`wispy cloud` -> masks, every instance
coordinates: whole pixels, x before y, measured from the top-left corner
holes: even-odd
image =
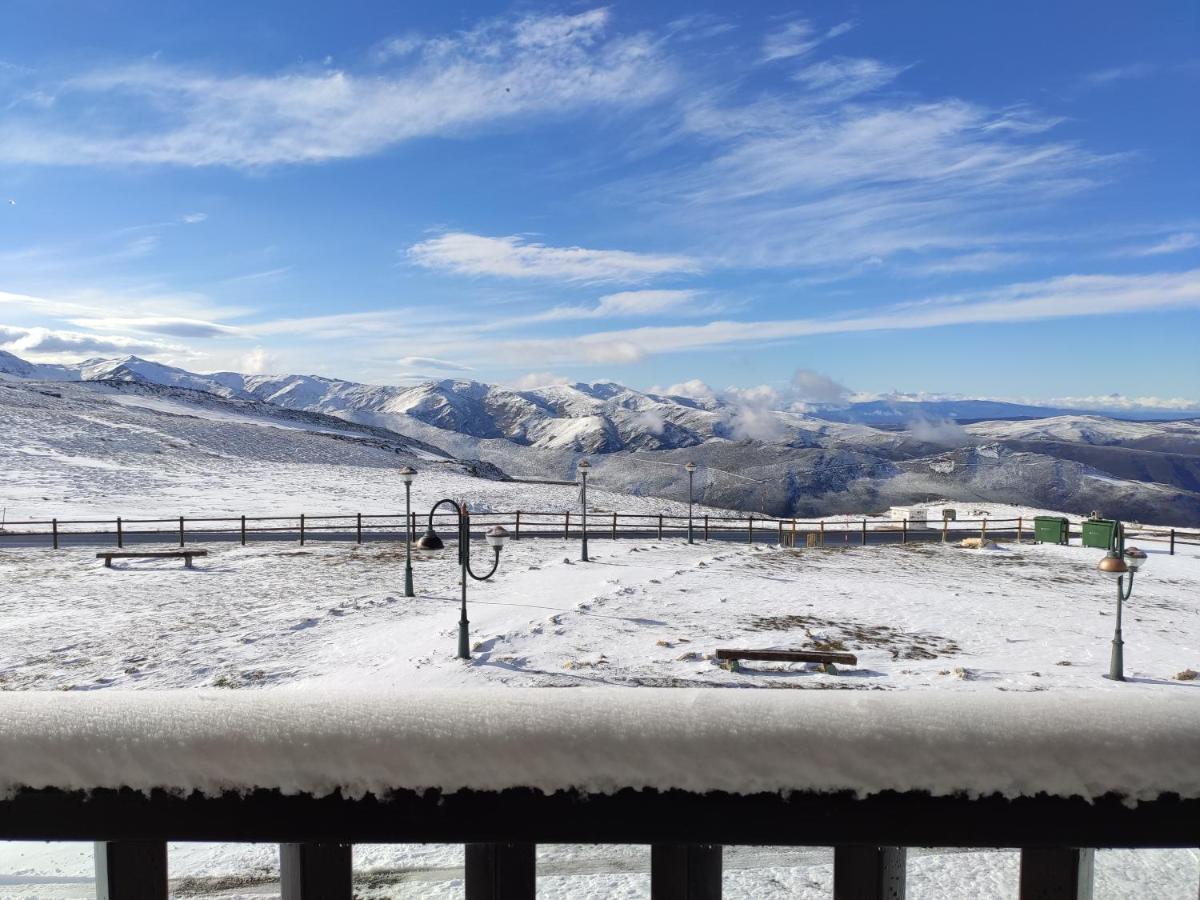
[[[396,44],[375,61],[391,65],[386,71],[361,75],[341,69],[298,70],[268,75],[222,74],[155,63],[97,70],[56,85],[57,102],[51,109],[8,117],[0,127],[0,162],[54,165],[167,164],[189,166],[255,167],[359,157],[414,138],[457,135],[489,124],[537,116],[563,115],[598,107],[637,107],[663,95],[675,82],[675,73],[650,37],[641,34],[607,36],[609,11],[601,9],[568,16],[529,16],[491,20],[465,32]],[[87,130],[77,126],[79,110],[87,109]]]
[[[520,236],[492,237],[452,231],[411,246],[407,252],[408,258],[421,267],[468,275],[547,279],[583,282],[638,282],[665,275],[698,272],[700,267],[699,261],[685,256],[641,253],[620,250],[605,250],[576,247],[555,247],[529,241]]]
[[[161,342],[120,335],[86,333],[54,330],[41,327],[26,328],[17,326],[0,325],[0,348],[18,355],[26,355],[37,361],[65,356],[75,359],[84,354],[104,353],[156,355],[185,352],[186,348]]]
[[[1040,281],[1016,284],[997,290],[921,300],[834,318],[807,318],[755,321],[715,321],[700,325],[661,326],[592,333],[570,339],[508,341],[504,352],[515,360],[535,354],[549,362],[588,360],[592,362],[634,362],[656,353],[675,352],[741,344],[759,344],[816,335],[891,330],[909,330],[959,325],[1018,322],[1175,309],[1200,309],[1200,269],[1183,272],[1142,275],[1070,275]]]
[[[1084,76],[1084,83],[1091,86],[1104,86],[1120,81],[1147,77],[1156,71],[1156,66],[1150,63],[1140,62],[1090,72]]]
[[[1134,247],[1123,251],[1123,255],[1142,257],[1147,257],[1171,254],[1193,249],[1200,247],[1200,233],[1192,232],[1180,232],[1169,236],[1164,239],[1153,244]]]
[[[825,41],[843,35],[853,27],[852,22],[844,22],[821,32],[812,22],[804,19],[797,19],[787,23],[777,30],[767,35],[763,41],[761,56],[762,62],[768,62],[793,58],[806,55]]]
[[[875,59],[836,57],[816,63],[798,71],[793,78],[812,91],[821,93],[828,100],[842,100],[877,89],[893,81],[903,72],[905,67],[887,64]]]
[[[184,338],[208,338],[245,336],[244,330],[223,324],[196,319],[172,317],[102,317],[98,318],[80,318],[70,319],[71,323],[80,327],[96,330],[126,330]]]
[[[451,371],[465,372],[472,371],[471,367],[451,361],[421,356],[405,356],[398,361],[401,366],[407,368],[424,368]]]

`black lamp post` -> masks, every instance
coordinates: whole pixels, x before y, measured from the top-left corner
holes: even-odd
[[[1134,574],[1146,564],[1148,558],[1146,553],[1135,547],[1130,547],[1124,551],[1124,558],[1114,549],[1110,549],[1097,567],[1100,572],[1116,579],[1118,600],[1115,630],[1111,649],[1109,680],[1124,681],[1123,668],[1122,608],[1123,601],[1128,600],[1132,592]],[[1128,586],[1124,583],[1128,575]]]
[[[416,472],[412,467],[406,466],[399,473],[404,482],[406,494],[406,508],[404,525],[406,549],[405,580],[404,597],[415,597],[413,581],[412,558],[411,486]]]
[[[693,493],[694,473],[697,467],[694,462],[689,461],[684,467],[688,474],[688,517],[687,542],[694,545],[693,532]]]
[[[433,515],[441,505],[450,505],[456,511],[458,532],[458,558],[461,568],[461,609],[459,625],[457,658],[470,660],[469,625],[467,614],[467,589],[468,577],[481,581],[489,579],[497,570],[501,551],[510,534],[502,525],[492,526],[484,535],[494,550],[494,561],[491,569],[485,576],[476,575],[470,568],[470,536],[469,513],[465,507],[450,499],[443,499],[434,505],[429,512],[427,532],[416,542],[419,550],[436,551],[444,548],[444,543],[433,530]]]
[[[585,459],[580,460],[577,466],[582,479],[581,494],[582,518],[581,543],[581,561],[589,562],[587,539],[587,476],[591,464]]]

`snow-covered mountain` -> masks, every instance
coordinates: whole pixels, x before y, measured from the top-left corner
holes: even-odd
[[[697,480],[698,498],[709,504],[791,516],[849,512],[940,497],[1018,503],[1085,513],[1093,509],[1146,521],[1200,523],[1200,421],[1133,422],[1076,414],[1017,421],[988,421],[967,425],[914,414],[907,427],[831,421],[814,415],[772,410],[723,398],[698,399],[641,392],[609,381],[518,390],[466,380],[445,380],[408,387],[374,386],[316,376],[288,375],[198,374],[132,357],[59,366],[36,366],[5,353],[0,358],[0,378],[89,382],[99,389],[170,390],[177,405],[219,403],[308,415],[365,426],[393,439],[418,441],[460,460],[480,460],[514,476],[573,479],[580,455],[592,456],[596,480],[627,493],[677,497],[682,464],[692,459],[705,470]]]

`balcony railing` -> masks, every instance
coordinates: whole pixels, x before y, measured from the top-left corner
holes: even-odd
[[[278,842],[284,898],[350,898],[352,843],[465,843],[467,898],[533,898],[537,843],[615,843],[651,845],[653,898],[719,898],[722,845],[833,846],[835,898],[903,898],[906,846],[1021,848],[1020,897],[1090,897],[1092,847],[1200,847],[1200,704],[1187,687],[1176,690],[1040,694],[879,692],[499,689],[397,694],[150,692],[0,695],[0,840],[96,840],[98,897],[167,897],[167,841]]]

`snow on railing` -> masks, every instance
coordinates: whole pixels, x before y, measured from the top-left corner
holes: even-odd
[[[1169,793],[1200,798],[1200,700],[1191,692],[1068,692],[975,694],[649,689],[463,689],[422,692],[333,692],[309,688],[234,693],[215,691],[0,692],[0,791],[22,788],[173,790],[213,793],[260,788],[315,794],[381,795],[393,789],[500,790],[514,787],[607,793],[626,788],[708,792],[851,791],[863,796],[885,791],[924,791],[936,796],[964,792],[971,795],[1093,797],[1115,793],[1134,803]]]

